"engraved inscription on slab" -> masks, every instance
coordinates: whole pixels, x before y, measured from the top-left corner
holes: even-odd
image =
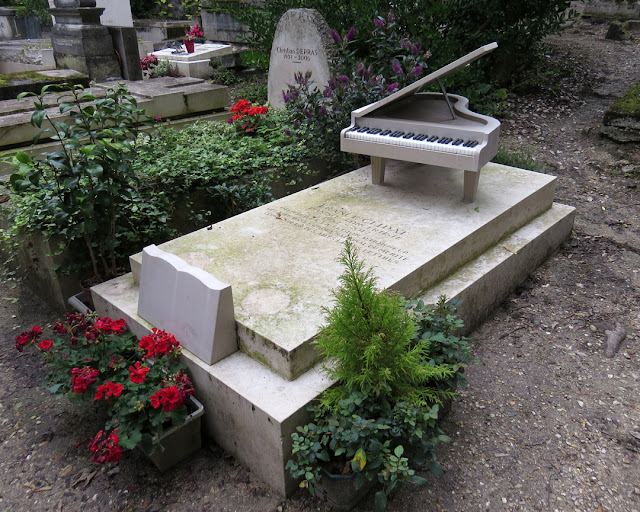
[[[348,212],[334,206],[322,205],[311,209],[301,210],[285,207],[269,207],[265,208],[265,214],[280,219],[300,229],[342,244],[350,236],[358,248],[362,253],[383,261],[396,264],[407,260],[408,252],[401,247],[408,233],[405,229],[376,219],[374,213],[370,216],[363,216]]]

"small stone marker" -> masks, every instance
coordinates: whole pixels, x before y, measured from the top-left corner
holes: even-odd
[[[138,314],[157,328],[171,332],[184,347],[208,364],[212,364],[237,351],[234,311],[231,286],[223,283],[204,270],[191,266],[179,257],[161,250],[154,245],[150,245],[143,250],[138,306]]]
[[[329,27],[320,13],[314,9],[291,9],[284,13],[277,26],[271,51],[268,81],[268,100],[271,105],[280,108],[284,107],[283,92],[287,90],[289,84],[294,84],[294,74],[300,71],[304,75],[307,71],[311,71],[311,79],[319,90],[327,86],[330,75],[328,60],[328,49],[332,44]]]

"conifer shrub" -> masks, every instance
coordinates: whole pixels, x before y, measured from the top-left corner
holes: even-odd
[[[292,434],[292,456],[286,466],[293,478],[301,479],[300,487],[305,488],[313,495],[318,484],[331,475],[352,475],[355,489],[359,489],[365,482],[377,480],[381,488],[375,493],[375,509],[386,509],[388,497],[395,489],[410,484],[423,484],[427,481],[417,473],[411,464],[426,464],[430,471],[440,475],[442,469],[436,461],[435,448],[438,443],[450,441],[437,424],[441,403],[454,396],[457,385],[464,381],[459,377],[470,354],[466,338],[457,337],[454,332],[462,325],[455,315],[455,306],[442,299],[436,306],[427,306],[420,301],[408,302],[398,294],[377,289],[377,280],[371,269],[365,269],[351,240],[347,239],[339,261],[344,268],[339,287],[333,292],[334,306],[326,311],[326,323],[315,341],[317,350],[328,359],[323,368],[329,377],[336,380],[335,386],[325,391],[309,408],[314,419]]]

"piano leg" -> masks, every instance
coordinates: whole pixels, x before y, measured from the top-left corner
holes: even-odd
[[[373,184],[380,185],[384,183],[385,167],[385,158],[375,156],[371,156],[372,182]]]
[[[477,190],[479,179],[480,171],[472,171],[464,170],[464,194],[463,201],[468,202],[474,202],[476,199]]]

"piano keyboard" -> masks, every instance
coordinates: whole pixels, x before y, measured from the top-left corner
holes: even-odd
[[[480,149],[478,141],[447,137],[422,133],[405,132],[398,130],[394,131],[381,129],[356,126],[349,130],[345,133],[345,137],[353,139],[385,144],[450,153],[454,153],[464,155],[473,155]]]

